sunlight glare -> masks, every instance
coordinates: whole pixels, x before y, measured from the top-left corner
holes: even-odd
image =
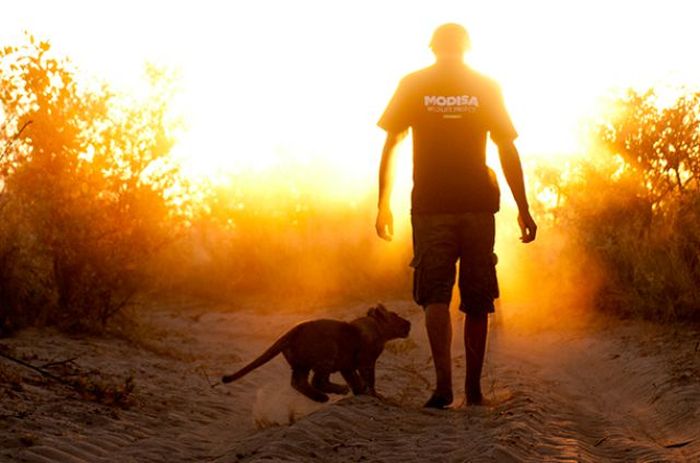
[[[328,176],[337,178],[333,194],[355,196],[376,189],[376,171],[384,133],[374,126],[402,74],[432,63],[427,43],[433,28],[444,21],[462,22],[471,33],[473,48],[466,60],[501,83],[511,115],[520,134],[518,145],[525,161],[542,158],[554,159],[581,151],[580,120],[596,111],[598,101],[610,88],[700,82],[700,65],[692,56],[691,44],[700,43],[700,33],[693,23],[698,7],[689,2],[669,1],[663,5],[626,1],[555,2],[542,0],[530,2],[504,1],[466,4],[458,1],[414,2],[357,2],[341,4],[316,1],[207,2],[124,2],[98,6],[88,1],[38,2],[35,15],[20,6],[7,5],[0,21],[0,41],[20,41],[23,29],[51,41],[55,49],[71,57],[82,69],[125,88],[138,86],[146,60],[180,70],[182,91],[174,105],[187,126],[174,151],[190,177],[215,181],[228,173],[259,172],[280,167],[306,169],[313,164],[326,166]],[[405,197],[410,187],[410,155],[403,149],[398,188]],[[498,164],[493,151],[489,152],[489,164]]]

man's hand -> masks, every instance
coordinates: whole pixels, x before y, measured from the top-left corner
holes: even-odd
[[[521,235],[520,240],[524,243],[529,243],[535,240],[537,228],[537,226],[534,220],[530,214],[529,210],[524,210],[519,213],[518,218],[518,223],[520,227],[521,231]]]
[[[387,207],[380,207],[378,211],[375,227],[378,236],[384,240],[391,241],[393,236],[393,216],[391,210]]]

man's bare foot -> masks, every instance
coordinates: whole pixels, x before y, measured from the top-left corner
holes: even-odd
[[[466,402],[465,402],[467,406],[481,406],[488,405],[488,400],[484,398],[484,396],[480,393],[476,394],[467,394],[466,397]]]
[[[475,387],[471,387],[467,384],[465,393],[466,399],[466,406],[479,405],[485,405],[486,400],[482,394],[480,386],[476,385]]]
[[[453,395],[451,391],[447,392],[441,392],[435,391],[430,398],[424,405],[425,408],[446,409],[453,401]]]
[[[513,396],[511,392],[506,390],[501,390],[496,392],[490,393],[488,398],[479,393],[468,393],[465,397],[465,405],[468,406],[496,407],[510,400]]]

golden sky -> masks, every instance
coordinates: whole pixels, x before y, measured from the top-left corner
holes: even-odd
[[[33,1],[30,6],[23,2],[3,2],[0,18],[0,44],[18,43],[24,30],[51,41],[56,50],[71,57],[80,68],[126,88],[138,86],[146,60],[180,70],[183,89],[175,108],[184,116],[188,129],[176,150],[193,174],[208,176],[232,170],[262,170],[286,161],[335,169],[337,190],[374,188],[383,132],[374,126],[402,74],[431,63],[428,41],[433,28],[444,22],[461,22],[472,35],[473,51],[466,57],[470,64],[500,81],[513,119],[521,135],[517,143],[525,159],[561,156],[580,150],[580,120],[596,111],[602,95],[612,88],[700,82],[700,61],[696,57],[700,43],[699,2],[674,0],[658,1],[516,1],[311,1],[307,0],[205,1]]]

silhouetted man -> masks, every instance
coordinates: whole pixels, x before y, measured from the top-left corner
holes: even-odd
[[[393,234],[393,217],[390,208],[395,147],[411,127],[413,138],[413,178],[412,205],[414,288],[414,300],[425,309],[425,320],[436,372],[437,386],[425,407],[446,408],[453,400],[451,369],[451,325],[449,306],[456,273],[455,264],[459,260],[460,309],[466,314],[464,339],[467,358],[467,370],[465,386],[467,404],[483,403],[480,381],[485,349],[489,313],[494,312],[494,301],[499,295],[495,269],[496,257],[493,251],[495,233],[494,214],[499,208],[499,191],[494,173],[485,165],[487,134],[498,146],[501,165],[519,210],[518,222],[522,232],[521,241],[526,244],[534,240],[537,227],[529,211],[519,154],[513,142],[517,135],[505,108],[499,87],[495,82],[477,73],[464,64],[463,57],[469,46],[469,38],[464,28],[456,24],[445,24],[435,30],[430,45],[436,57],[436,64],[403,77],[378,125],[387,132],[379,173],[379,199],[376,231],[381,238],[390,240]]]

